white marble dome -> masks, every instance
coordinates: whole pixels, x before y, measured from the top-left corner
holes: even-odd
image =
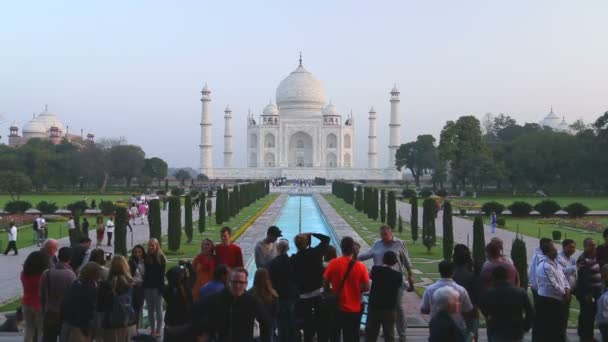
[[[318,80],[300,64],[300,66],[283,80],[279,85],[276,91],[276,101],[280,110],[287,109],[315,110],[320,112],[325,102],[325,91],[322,83]]]
[[[280,114],[276,105],[272,103],[270,103],[265,107],[263,111],[263,115],[268,116],[275,116]]]
[[[544,127],[548,127],[553,129],[557,129],[560,124],[560,118],[554,113],[552,107],[550,111],[550,112],[540,123],[540,125]]]
[[[328,116],[339,116],[336,106],[331,103],[330,102],[323,110],[323,115]]]
[[[57,127],[62,133],[66,133],[65,128],[63,124],[54,113],[52,113],[47,110],[45,110],[45,111],[38,115],[35,120],[43,124],[44,126],[47,131],[51,129],[51,127]]]
[[[39,137],[41,136],[45,136],[47,131],[45,125],[41,122],[36,119],[38,118],[33,118],[33,119],[29,121],[22,127],[22,131],[24,135],[31,136],[35,136]]]

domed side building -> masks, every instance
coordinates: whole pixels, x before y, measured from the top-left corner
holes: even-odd
[[[389,164],[382,168],[377,167],[375,111],[370,110],[369,125],[369,147],[367,168],[354,168],[355,123],[351,114],[344,116],[332,102],[327,103],[326,93],[323,84],[311,73],[305,69],[301,59],[297,68],[281,81],[276,90],[276,102],[271,102],[265,106],[260,116],[256,117],[250,111],[247,115],[247,145],[241,148],[246,148],[247,158],[246,167],[234,167],[232,161],[232,111],[228,105],[224,111],[224,153],[223,167],[213,167],[213,147],[211,139],[212,126],[211,117],[211,91],[206,84],[202,90],[201,139],[200,149],[201,157],[201,172],[213,178],[232,179],[285,177],[289,179],[321,177],[331,179],[400,179],[400,173],[394,169],[394,155],[399,144],[399,92],[395,87],[391,93],[391,123],[390,127],[391,143],[387,150],[389,154]]]
[[[10,128],[9,141],[9,146],[17,147],[22,145],[32,138],[36,138],[48,140],[55,144],[59,144],[64,138],[71,142],[83,142],[85,138],[79,135],[69,134],[62,122],[55,114],[49,111],[47,106],[45,106],[45,110],[37,116],[36,115],[22,127],[22,135],[19,135],[19,128],[13,124]],[[93,141],[95,136],[91,133],[88,133],[86,137],[86,141]]]
[[[571,131],[569,124],[565,121],[565,116],[560,118],[554,111],[552,106],[550,111],[539,124],[543,127],[547,127],[552,129],[555,131],[570,133]]]

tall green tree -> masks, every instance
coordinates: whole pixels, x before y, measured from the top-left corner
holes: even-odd
[[[169,199],[168,227],[168,246],[169,250],[174,251],[179,250],[181,243],[181,199],[177,196],[171,196]]]
[[[526,246],[525,242],[522,237],[518,234],[513,241],[511,251],[511,256],[513,263],[519,274],[520,282],[520,287],[527,290],[528,284],[528,276],[527,253]]]
[[[149,227],[149,239],[155,238],[160,242],[162,241],[161,218],[161,208],[159,199],[154,199],[149,202],[149,211],[148,215]]]
[[[206,228],[206,221],[205,217],[206,213],[205,211],[206,203],[206,196],[204,192],[201,192],[199,195],[200,199],[199,212],[198,225],[198,229],[200,234],[203,234]]]
[[[116,214],[114,223],[115,225],[114,250],[114,254],[118,255],[127,256],[127,231],[128,215],[127,208],[123,206],[116,206]]]
[[[414,243],[417,241],[418,237],[418,231],[419,227],[418,222],[418,200],[416,196],[415,196],[410,199],[411,210],[410,219],[410,220],[412,239]]]
[[[436,240],[435,215],[436,213],[435,200],[430,198],[426,198],[423,203],[423,216],[422,239],[423,243],[426,247],[428,252],[430,252],[432,247],[435,246]]]
[[[133,145],[118,145],[113,147],[109,150],[108,157],[109,160],[107,164],[110,168],[112,176],[125,179],[127,187],[130,187],[132,179],[141,175],[145,162],[145,154],[141,147]]]
[[[217,190],[216,195],[216,201],[215,220],[217,225],[222,224],[224,221],[223,215],[224,207],[223,203],[224,205],[223,197],[224,193],[222,189],[221,188]]]
[[[355,198],[354,205],[356,210],[358,211],[362,211],[363,209],[363,195],[362,188],[359,184],[356,188]]]
[[[386,190],[382,189],[380,195],[380,214],[381,222],[384,223],[386,222],[386,196],[385,191]]]
[[[192,178],[189,172],[185,169],[179,169],[172,175],[180,182],[181,186],[184,186],[185,185],[185,181],[190,179]]]
[[[438,161],[438,155],[437,148],[435,145],[435,138],[431,135],[428,134],[424,135],[419,135],[416,141],[411,142],[401,145],[396,153],[396,166],[399,171],[404,167],[409,169],[415,181],[416,187],[420,187],[420,178],[422,175],[429,174],[436,168]]]
[[[452,206],[450,201],[445,201],[443,205],[443,258],[446,260],[451,260],[452,256],[454,240],[453,224],[452,215]]]
[[[158,187],[161,188],[161,180],[166,178],[168,173],[168,166],[166,162],[160,158],[156,157],[151,158],[145,158],[144,164],[143,175],[150,177],[150,178],[158,181]]]
[[[186,234],[187,238],[187,242],[188,244],[192,243],[193,235],[193,225],[192,210],[193,208],[192,203],[192,199],[190,195],[185,195],[184,208],[185,212],[184,217],[184,230]]]
[[[12,200],[20,200],[20,195],[32,189],[32,183],[29,177],[21,172],[9,171],[0,171],[0,191],[8,192]]]
[[[397,228],[396,223],[397,225],[397,213],[396,200],[395,193],[394,191],[390,191],[388,192],[387,215],[387,225],[391,227],[393,229]]]
[[[475,268],[476,273],[479,274],[483,265],[486,259],[485,250],[485,237],[483,220],[481,216],[476,216],[474,220],[473,227],[473,256]]]

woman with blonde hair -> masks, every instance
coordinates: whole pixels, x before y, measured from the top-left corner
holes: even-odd
[[[261,268],[255,272],[253,287],[249,290],[252,296],[260,300],[263,304],[268,314],[272,320],[272,329],[273,335],[276,328],[276,321],[278,309],[278,294],[273,287],[268,270]]]
[[[150,332],[153,337],[161,337],[161,329],[163,320],[162,301],[162,290],[164,286],[165,270],[167,260],[161,249],[159,241],[153,238],[148,243],[148,250],[144,261],[145,271],[143,282],[144,293],[150,326]]]
[[[132,297],[133,279],[130,274],[130,271],[127,259],[122,256],[118,255],[113,257],[111,261],[108,280],[101,283],[99,287],[97,310],[103,314],[101,335],[104,342],[115,342],[130,341],[134,331],[135,313],[132,306]]]
[[[201,252],[197,255],[193,261],[193,266],[196,276],[196,282],[192,290],[192,294],[195,301],[199,299],[200,289],[207,283],[212,280],[216,264],[215,254],[213,241],[209,239],[204,239],[201,244]]]

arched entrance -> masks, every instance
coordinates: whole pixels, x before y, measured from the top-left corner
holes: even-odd
[[[300,131],[295,133],[291,136],[289,140],[288,159],[288,167],[313,167],[313,138],[308,134]]]

